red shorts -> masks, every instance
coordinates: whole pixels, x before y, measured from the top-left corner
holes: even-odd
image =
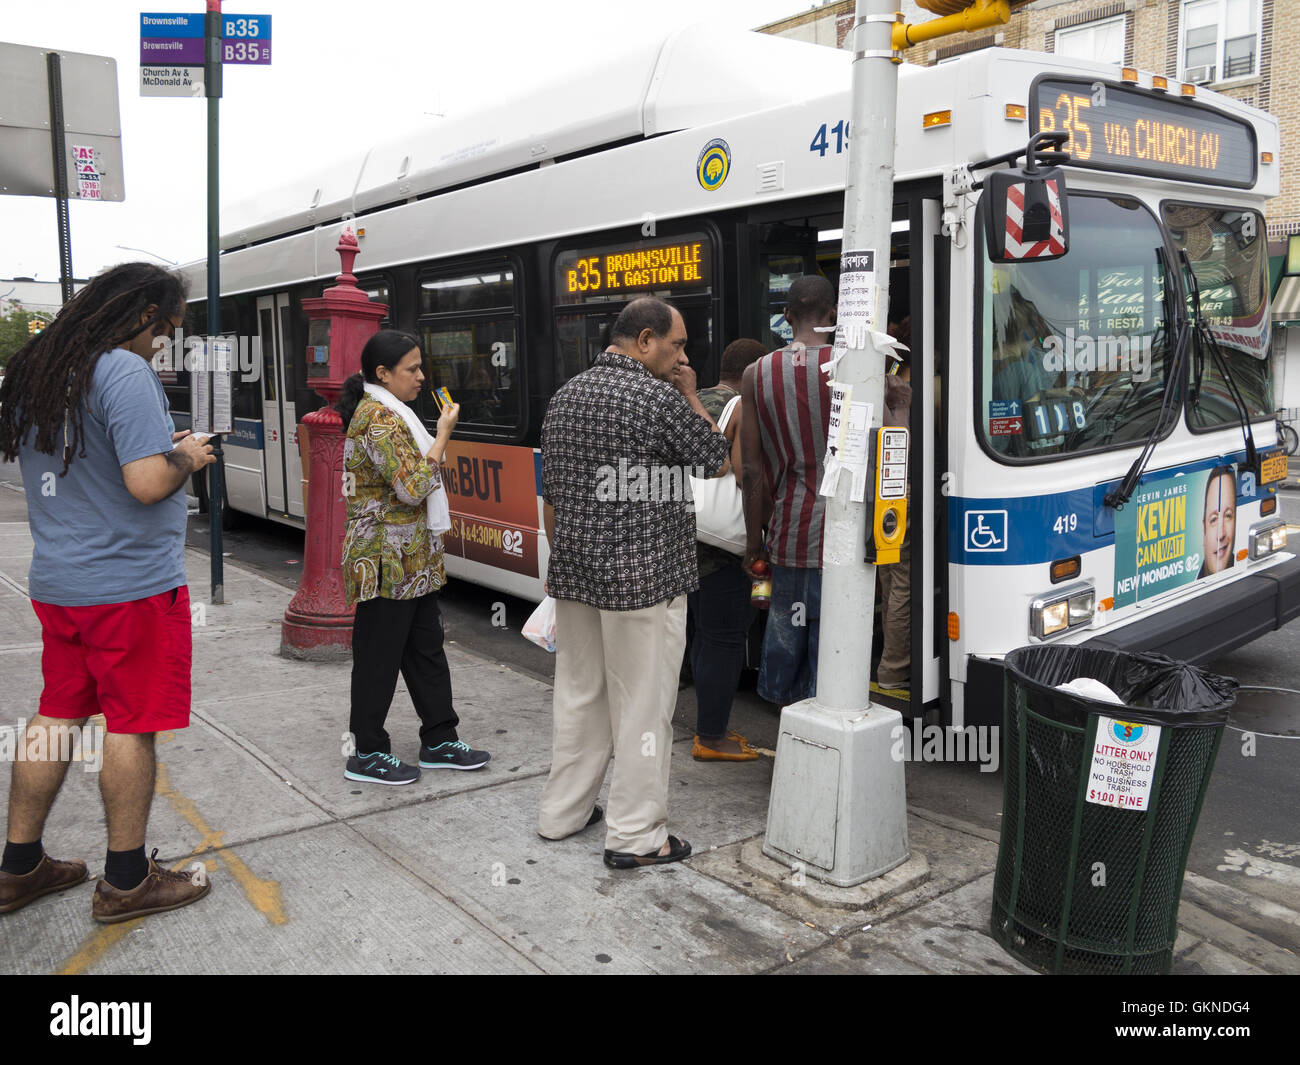
[[[102,712],[109,733],[148,733],[188,727],[190,714],[192,634],[188,587],[181,587],[139,601],[91,606],[67,607],[31,601],[43,629],[42,665],[44,684],[39,710],[42,715],[59,719],[86,718]]]

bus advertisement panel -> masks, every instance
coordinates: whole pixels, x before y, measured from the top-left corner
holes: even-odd
[[[536,452],[531,448],[452,440],[448,444],[441,469],[451,512],[452,527],[444,536],[444,552],[530,577],[539,578],[537,539],[539,491]]]
[[[1235,565],[1237,482],[1234,466],[1217,466],[1212,469],[1161,476],[1143,484],[1115,517],[1116,557],[1115,605],[1116,609],[1183,587],[1202,577],[1221,573]]]

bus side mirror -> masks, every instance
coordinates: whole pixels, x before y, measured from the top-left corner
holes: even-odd
[[[1008,263],[1049,260],[1065,256],[1068,250],[1069,219],[1065,178],[1059,167],[1033,167],[992,172],[983,182],[987,206],[985,214],[988,255],[993,262]]]

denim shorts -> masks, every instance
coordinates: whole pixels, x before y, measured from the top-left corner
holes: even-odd
[[[815,696],[820,606],[821,569],[772,566],[772,591],[757,687],[761,698],[783,706]]]

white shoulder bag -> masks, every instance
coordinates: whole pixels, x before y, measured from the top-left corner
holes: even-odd
[[[690,477],[697,527],[697,540],[737,555],[743,555],[746,547],[746,534],[741,491],[732,472],[719,477],[707,478]],[[729,401],[718,424],[719,431],[725,431],[733,411],[741,397],[737,395]]]

